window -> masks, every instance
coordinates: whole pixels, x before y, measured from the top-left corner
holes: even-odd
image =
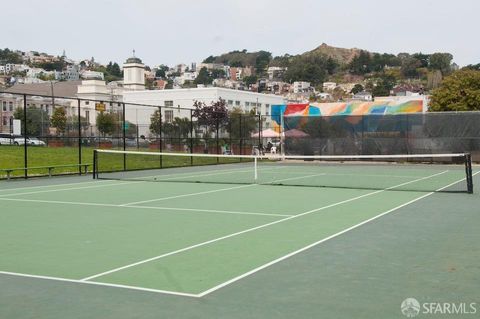
[[[228,105],[233,105],[233,100],[228,100]]]
[[[7,105],[6,101],[3,101],[2,105],[3,103],[3,111],[7,111]]]
[[[13,103],[11,100],[9,103],[9,111],[13,111]]]
[[[3,117],[3,125],[6,126],[7,124],[7,117]]]
[[[251,105],[250,104],[249,102],[245,102],[245,106],[247,107]]]
[[[85,105],[89,105],[89,101],[85,101]]]
[[[235,105],[238,106],[240,106],[240,101],[235,101]]]
[[[173,107],[174,103],[173,105],[173,101],[169,100],[170,101],[165,101],[165,107]]]
[[[85,115],[87,123],[89,123],[90,116],[89,115],[89,111],[85,111]]]
[[[173,120],[173,110],[165,110],[165,120],[167,123],[171,123]]]

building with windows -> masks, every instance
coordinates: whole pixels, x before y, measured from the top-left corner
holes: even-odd
[[[167,90],[123,91],[123,100],[126,104],[126,119],[138,125],[140,129],[144,126],[144,130],[140,134],[148,134],[148,125],[150,122],[150,117],[157,108],[151,107],[147,107],[140,109],[136,106],[129,106],[129,103],[153,105],[162,107],[162,117],[166,123],[173,121],[175,117],[189,117],[195,101],[202,102],[208,104],[215,102],[221,99],[225,100],[228,109],[232,110],[237,107],[247,113],[252,111],[256,114],[263,115],[265,120],[263,127],[269,128],[271,124],[270,119],[272,105],[283,104],[286,102],[284,97],[271,94],[265,94],[214,87],[208,87],[204,88],[176,89]]]

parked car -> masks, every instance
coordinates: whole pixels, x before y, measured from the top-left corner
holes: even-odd
[[[45,146],[46,144],[45,142],[35,137],[27,137],[26,140],[27,145],[36,146]],[[13,144],[16,145],[25,145],[25,138],[22,136],[20,136],[16,135],[18,136],[13,136]]]
[[[24,145],[25,143],[25,138],[22,136],[18,135],[14,135],[13,138],[13,144],[16,145]],[[28,137],[27,140],[27,145],[29,144],[28,141]]]
[[[12,134],[8,133],[0,133],[0,145],[10,145],[14,144],[14,139]]]
[[[46,146],[46,143],[43,141],[35,137],[29,137],[27,138],[27,142],[29,145],[36,146]]]

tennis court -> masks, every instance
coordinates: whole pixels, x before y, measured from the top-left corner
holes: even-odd
[[[81,318],[87,314],[109,318],[128,317],[267,318],[308,318],[322,314],[341,317],[371,318],[373,314],[401,318],[400,303],[409,296],[438,299],[451,297],[453,288],[458,299],[478,298],[478,248],[480,219],[478,189],[470,194],[464,164],[425,163],[417,164],[331,163],[305,160],[288,163],[267,160],[259,166],[247,157],[238,162],[222,161],[212,156],[220,164],[143,170],[115,170],[117,162],[109,160],[109,166],[93,180],[89,177],[64,177],[0,183],[0,255],[0,317],[27,317],[38,312],[47,317]],[[148,163],[147,157],[142,161],[126,158],[120,153],[106,152],[126,163]],[[473,184],[478,186],[480,169],[474,165],[470,179]],[[189,156],[184,159],[191,162],[196,160]],[[158,163],[158,157],[152,157],[152,162]]]

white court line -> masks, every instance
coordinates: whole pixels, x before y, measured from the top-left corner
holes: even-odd
[[[80,182],[72,183],[58,184],[48,185],[34,186],[24,187],[14,188],[4,189],[0,189],[0,192],[12,191],[19,190],[24,190],[41,188],[52,187],[59,187],[69,185],[74,185],[92,183],[97,183],[101,182],[104,183],[108,181],[90,181],[88,182]],[[23,182],[25,181],[20,181]]]
[[[94,203],[82,202],[56,201],[44,200],[26,199],[0,198],[0,201],[30,202],[38,203],[59,204],[73,205],[92,206],[108,207],[121,208],[135,208],[155,210],[163,210],[186,211],[202,212],[211,213],[228,214],[249,215],[272,216],[284,217],[293,216],[293,214],[284,214],[266,213],[254,212],[236,211],[214,210],[207,209],[187,208],[164,207],[146,206],[124,206],[113,204]]]
[[[127,182],[123,181],[122,182],[111,184],[94,185],[90,186],[76,187],[67,188],[63,189],[45,190],[38,191],[28,192],[9,194],[4,194],[0,195],[0,197],[14,196],[27,195],[43,193],[56,192],[75,190],[86,189],[115,186],[121,186],[129,184],[138,183],[142,183],[142,181],[131,181]]]
[[[229,165],[227,164],[218,164],[214,166],[207,165],[179,167],[163,168],[159,168],[159,170],[167,170],[184,169],[188,168],[197,169],[197,171],[199,167],[208,167],[212,169],[205,170],[206,174],[207,173],[214,171],[230,172],[235,171],[243,170],[247,171],[248,166],[246,165],[242,165],[245,167],[236,168],[220,169],[216,168],[216,167],[225,165]],[[157,175],[145,176],[148,177],[169,176],[178,176],[190,174],[195,173],[194,171],[189,171],[191,172],[177,173],[173,173]],[[252,164],[254,163],[245,162],[243,163],[240,164]],[[254,167],[251,167],[249,171],[253,171]]]
[[[323,239],[279,258],[241,275],[231,279],[221,284],[204,291],[198,294],[194,294],[172,291],[155,289],[133,286],[97,282],[71,279],[56,277],[34,275],[12,272],[0,271],[0,274],[21,277],[50,280],[80,284],[85,284],[108,287],[134,290],[157,293],[187,297],[200,298],[253,274],[275,264],[316,246],[324,242],[339,236],[347,232],[357,228],[372,221],[397,210],[429,196],[436,192],[431,192],[387,211],[344,230]],[[461,179],[437,190],[437,192],[465,180]],[[473,176],[477,175],[479,172],[475,172]]]
[[[129,203],[118,205],[121,206],[125,206],[132,207],[135,205],[141,204],[172,199],[194,196],[212,193],[226,191],[234,189],[244,188],[249,187],[261,185],[262,184],[246,184],[248,185],[244,185],[226,188],[195,193],[192,193],[172,196],[148,200]],[[313,177],[314,176],[323,175],[323,172],[322,174],[302,176],[276,180],[265,184],[270,184],[272,183],[290,180],[305,178]]]
[[[193,297],[197,298],[200,297],[196,294],[193,294],[180,292],[164,290],[155,289],[133,286],[124,285],[107,283],[100,282],[84,281],[79,280],[56,277],[35,275],[19,273],[14,272],[0,271],[0,274],[21,277],[50,280],[57,281],[73,283],[82,284],[88,284],[92,285],[109,287],[120,288],[150,292],[151,292],[187,297]]]
[[[321,176],[325,175],[325,173],[319,173],[321,174],[317,174],[302,176],[300,176],[288,178],[277,180],[273,180],[273,181],[260,184],[261,185],[266,185],[280,182],[292,180],[301,179],[310,178],[314,177]],[[288,186],[287,184],[286,186]]]
[[[185,194],[166,197],[148,200],[134,202],[122,204],[118,206],[129,206],[153,202],[166,200],[186,197],[199,195],[226,191],[230,190],[243,188],[255,186],[257,184],[247,184],[249,185],[244,185],[226,188],[222,188],[214,190],[192,193]]]
[[[296,215],[285,218],[272,222],[264,224],[217,238],[193,245],[167,253],[146,259],[120,267],[100,273],[81,279],[82,281],[86,281],[103,276],[116,272],[153,261],[190,250],[233,237],[267,227],[293,219],[297,218],[316,212],[323,210],[356,200],[379,193],[398,187],[425,179],[434,177],[447,172],[448,171],[446,171],[439,173],[412,181],[407,182],[381,190],[375,191],[338,202],[318,208]]]
[[[233,278],[218,285],[202,292],[197,295],[200,297],[202,297],[231,284],[264,269],[280,262],[316,246],[322,243],[334,238],[368,223],[379,218],[395,211],[406,206],[432,195],[444,189],[454,185],[465,180],[464,178],[448,185],[440,188],[433,192],[428,193],[421,196],[417,198],[395,207],[382,213],[348,228],[322,239],[316,242],[299,249],[274,260],[251,270],[243,274]],[[471,176],[478,175],[479,171]]]

